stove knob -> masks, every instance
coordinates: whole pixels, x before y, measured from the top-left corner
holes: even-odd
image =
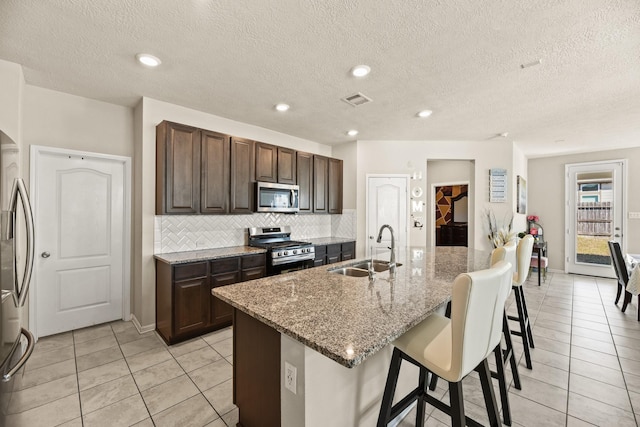
[[[285,256],[288,255],[288,251],[284,251],[284,254]]]
[[[278,256],[282,256],[282,252],[278,252],[277,255]]]
[[[297,254],[297,250],[293,250],[293,254]]]

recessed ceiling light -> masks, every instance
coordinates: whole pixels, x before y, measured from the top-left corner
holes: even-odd
[[[365,65],[358,65],[354,67],[353,67],[351,71],[351,74],[355,77],[362,77],[367,76],[370,72],[371,70],[369,66]]]
[[[358,130],[353,129],[351,130],[350,130],[346,133],[350,136],[355,136],[359,134]]]
[[[417,116],[421,118],[425,118],[431,116],[433,112],[432,110],[423,110],[419,112],[418,111]]]
[[[142,64],[148,67],[156,67],[160,65],[162,61],[158,58],[152,55],[148,54],[136,54],[136,59]]]
[[[285,112],[289,110],[290,108],[291,107],[287,104],[284,103],[280,103],[275,105],[275,109],[280,112]]]

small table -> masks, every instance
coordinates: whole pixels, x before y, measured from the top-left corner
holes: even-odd
[[[542,266],[541,257],[543,256],[547,256],[547,245],[546,241],[535,241],[533,247],[533,251],[537,252],[538,260],[538,268],[537,266],[538,274],[538,284],[540,287],[541,283],[541,272]]]

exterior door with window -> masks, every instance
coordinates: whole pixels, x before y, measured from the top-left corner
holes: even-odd
[[[609,240],[618,241],[624,251],[624,214],[626,202],[624,198],[625,160],[566,165],[566,188],[567,200],[566,211],[565,270],[570,273],[607,277],[615,277],[607,244]]]

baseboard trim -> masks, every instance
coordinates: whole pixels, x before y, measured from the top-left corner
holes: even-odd
[[[153,331],[155,330],[155,323],[154,323],[150,325],[142,326],[139,321],[133,313],[131,316],[131,320],[134,325],[140,334]]]

